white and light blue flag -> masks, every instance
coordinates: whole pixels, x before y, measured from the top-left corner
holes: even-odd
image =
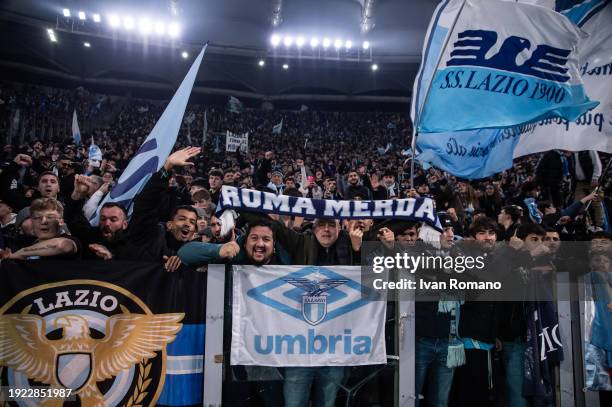
[[[228,111],[235,113],[239,113],[243,111],[244,110],[242,102],[237,98],[233,96],[230,96],[228,100]]]
[[[514,157],[555,149],[575,151],[590,150],[612,153],[612,0],[569,0],[564,3],[578,3],[562,12],[589,35],[579,43],[579,52],[581,63],[580,72],[587,95],[601,102],[597,107],[572,121],[559,118],[541,120],[533,132],[523,136],[514,151]]]
[[[89,161],[98,162],[102,161],[103,156],[102,153],[101,149],[95,144],[93,136],[89,148],[88,153],[88,157]]]
[[[282,133],[283,123],[283,117],[280,122],[278,124],[274,125],[272,130],[272,134],[280,134]]]
[[[385,364],[387,358],[385,345],[386,291],[374,289],[371,282],[362,281],[361,268],[352,266],[233,266],[233,283],[231,365],[286,366],[351,366],[377,364]]]
[[[597,111],[607,109],[605,101],[594,110],[585,113],[573,122],[562,118],[550,118],[511,127],[437,133],[420,133],[417,140],[418,160],[423,164],[436,166],[458,176],[472,179],[483,178],[502,171],[512,166],[512,158],[527,154],[555,148],[566,148],[575,150],[594,149],[601,151],[609,151],[609,142],[600,134],[603,121],[602,115],[593,115]],[[441,48],[452,21],[448,19],[456,16],[461,2],[451,1],[444,1],[437,8],[430,24],[424,47],[424,56]],[[590,36],[582,37],[579,47],[579,59],[587,61],[592,58],[589,43],[596,44],[610,43],[610,34],[606,35],[600,32],[612,31],[593,18],[589,27],[583,27]],[[414,92],[423,104],[424,88],[418,86],[429,82],[436,61],[431,58],[425,58],[415,84]],[[595,99],[604,101],[611,98],[612,92],[605,93],[604,89],[609,89],[610,85],[604,86],[603,75],[598,84],[593,87],[589,79],[584,76],[584,87]],[[570,127],[580,128],[579,123],[593,123],[593,126],[583,126],[582,134],[572,137],[567,131]],[[411,113],[414,121],[416,104],[413,104]],[[578,73],[584,74],[584,64]],[[612,53],[608,47],[608,59]],[[592,132],[594,126],[599,132]],[[599,57],[595,56],[596,60],[603,61]],[[446,27],[439,21],[445,21]],[[596,119],[599,127],[594,125]],[[612,105],[607,108],[612,111]],[[552,129],[554,124],[558,129]],[[600,34],[594,35],[596,30]]]
[[[154,127],[124,171],[115,186],[100,204],[97,211],[90,220],[93,225],[97,224],[100,208],[107,202],[114,202],[121,205],[131,212],[132,201],[141,190],[151,176],[161,168],[174,147],[181,125],[190,94],[207,46],[205,44],[181,84]]]
[[[424,46],[423,62],[415,83],[412,113],[413,121],[416,117],[417,105],[421,116],[416,119],[418,133],[436,133],[476,129],[510,127],[550,117],[562,117],[572,121],[598,104],[586,96],[579,73],[578,44],[585,34],[561,14],[543,7],[519,3],[494,0],[444,0],[435,11]]]
[[[74,143],[78,146],[82,145],[81,144],[81,135],[78,124],[76,109],[73,111],[72,128],[72,135]]]

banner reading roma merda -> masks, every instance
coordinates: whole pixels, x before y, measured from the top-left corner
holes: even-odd
[[[386,363],[385,337],[384,332],[386,309],[386,292],[373,290],[361,285],[361,267],[335,266],[233,266],[233,297],[231,365],[289,366],[350,366]]]
[[[150,406],[161,405],[184,406],[202,404],[204,333],[204,274],[186,270],[176,273],[165,273],[158,262],[69,262],[41,260],[25,262],[2,262],[0,270],[0,384],[4,393],[0,397],[11,405],[60,406],[67,400],[77,400],[81,406]],[[15,389],[27,389],[16,398]]]

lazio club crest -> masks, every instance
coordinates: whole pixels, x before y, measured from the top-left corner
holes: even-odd
[[[303,278],[288,278],[284,280],[305,292],[302,296],[302,315],[305,321],[311,325],[316,325],[323,321],[327,313],[327,296],[326,291],[343,284],[349,280],[343,279],[325,279],[320,281]]]
[[[35,287],[18,294],[0,309],[0,385],[23,389],[35,387],[46,387],[50,389],[70,389],[72,396],[78,398],[81,406],[154,406],[163,388],[166,366],[166,345],[174,340],[181,327],[182,313],[153,314],[141,300],[125,289],[108,283],[92,280],[70,280]],[[39,406],[62,406],[64,400],[56,398],[33,400]]]

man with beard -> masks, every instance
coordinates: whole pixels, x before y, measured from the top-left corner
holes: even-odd
[[[171,212],[168,220],[163,227],[159,222],[159,203],[164,201],[168,192],[168,182],[171,176],[171,170],[175,167],[185,167],[193,165],[189,160],[200,153],[200,147],[188,147],[177,151],[169,156],[161,170],[153,174],[143,189],[137,196],[134,202],[133,214],[127,232],[127,240],[135,247],[130,258],[136,260],[164,260],[166,270],[172,272],[179,268],[181,264],[180,260],[176,254],[182,245],[192,240],[197,229],[197,211],[191,206],[177,206]]]
[[[269,222],[262,221],[249,224],[246,234],[235,241],[232,233],[232,240],[224,244],[219,244],[196,242],[187,243],[179,250],[178,256],[185,265],[197,267],[213,263],[223,263],[253,265],[258,267],[268,265],[289,264],[289,259],[285,252],[275,243],[275,237]],[[244,401],[253,398],[265,406],[273,407],[283,405],[282,396],[281,377],[276,368],[257,366],[232,366],[232,376],[239,377],[246,377],[249,381],[243,380],[236,382],[227,381],[227,385],[231,385],[231,390],[225,399],[232,405],[242,405]],[[254,386],[249,388],[249,382]]]
[[[112,258],[122,259],[131,258],[133,248],[127,241],[125,231],[128,226],[128,220],[127,213],[123,207],[115,203],[109,202],[105,203],[100,210],[98,227],[91,226],[88,220],[82,212],[83,203],[90,188],[90,178],[83,175],[76,175],[74,181],[74,188],[72,194],[66,201],[65,219],[69,229],[73,235],[79,238],[83,245],[89,248],[90,252],[85,252],[85,258],[96,257],[108,260]]]
[[[31,240],[31,244],[18,250],[12,254],[10,248],[0,252],[0,259],[8,258],[10,259],[21,260],[45,258],[68,259],[78,258],[80,251],[80,244],[76,238],[63,234],[62,227],[64,223],[63,218],[63,207],[60,202],[52,198],[40,198],[33,201],[30,207],[34,237]]]
[[[250,223],[245,235],[236,240],[232,240],[224,244],[205,243],[197,242],[191,242],[185,245],[179,250],[178,255],[183,263],[190,266],[198,266],[218,262],[230,262],[233,264],[249,264],[259,266],[271,264],[288,264],[288,258],[285,257],[280,259],[276,256],[276,252],[274,234],[269,222],[261,221]]]
[[[355,199],[355,197],[359,197],[366,200],[372,199],[372,192],[365,186],[360,184],[360,177],[357,171],[353,169],[349,172],[347,177],[348,185],[346,199],[351,200]],[[367,178],[367,174],[366,176],[363,178]]]
[[[289,254],[291,258],[291,264],[324,266],[329,265],[347,265],[360,264],[360,258],[359,253],[364,236],[376,236],[385,243],[393,243],[394,237],[391,227],[385,227],[381,224],[372,229],[372,220],[353,220],[349,222],[349,231],[340,229],[340,222],[335,219],[317,218],[313,224],[312,233],[308,232],[301,233],[289,228],[281,221],[269,221],[267,217],[260,214],[243,211],[240,215],[250,224],[256,224],[262,221],[268,221],[278,242]],[[316,405],[327,406],[333,405],[340,385],[344,381],[345,367],[322,367],[285,367],[285,374],[284,389],[285,405],[298,406],[307,406],[313,392]]]

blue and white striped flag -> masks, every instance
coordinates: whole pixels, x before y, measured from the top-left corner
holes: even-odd
[[[81,135],[78,124],[76,109],[73,111],[72,130],[72,135],[74,142],[77,146],[81,146]]]
[[[278,124],[274,125],[272,130],[272,134],[280,134],[282,133],[283,121],[283,117],[280,122]]]
[[[152,130],[128,165],[115,186],[100,204],[97,211],[90,220],[91,225],[97,224],[100,207],[107,202],[116,202],[131,211],[132,201],[146,183],[152,174],[158,171],[162,166],[174,147],[190,94],[207,46],[205,44],[178,89]]]

